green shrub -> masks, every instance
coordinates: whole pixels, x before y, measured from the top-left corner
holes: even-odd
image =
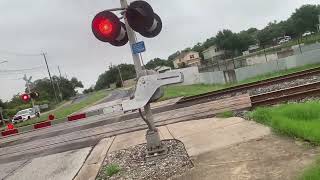
[[[105,171],[106,175],[110,177],[114,175],[115,174],[116,174],[121,170],[119,165],[115,164],[112,164],[108,165],[105,169]]]

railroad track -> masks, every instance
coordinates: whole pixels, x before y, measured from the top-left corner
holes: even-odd
[[[271,85],[293,80],[298,79],[300,79],[320,74],[320,67],[316,68],[315,68],[302,71],[286,75],[280,77],[276,77],[256,82],[240,85],[223,89],[198,95],[182,98],[179,102],[178,100],[177,104],[198,104],[203,103],[214,100],[221,97],[229,95],[233,96],[239,94],[247,93],[247,91],[251,89],[265,87]]]
[[[260,106],[263,106],[272,105],[284,102],[295,100],[299,100],[308,97],[315,97],[320,96],[320,82],[315,82],[317,83],[312,83],[299,86],[292,87],[280,90],[270,92],[256,95],[252,96],[250,96],[251,102],[253,108]]]

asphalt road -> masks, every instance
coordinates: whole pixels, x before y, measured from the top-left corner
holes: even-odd
[[[110,95],[104,100],[99,103],[100,104],[101,104],[117,100],[129,97],[130,93],[129,90],[121,90],[117,89],[113,91],[112,91]]]

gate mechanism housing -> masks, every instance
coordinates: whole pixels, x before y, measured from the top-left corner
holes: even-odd
[[[140,77],[137,83],[136,89],[134,94],[134,98],[130,100],[126,100],[122,102],[123,111],[125,112],[142,108],[148,103],[156,92],[160,87],[165,85],[181,83],[184,81],[183,74],[180,72],[165,72],[165,73],[149,75]]]

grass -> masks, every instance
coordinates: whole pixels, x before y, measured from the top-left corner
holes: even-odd
[[[233,112],[231,111],[224,111],[226,112],[218,113],[216,116],[216,117],[221,118],[228,118],[233,117]]]
[[[320,178],[320,159],[319,157],[316,161],[311,167],[307,168],[299,179],[302,180],[319,180]]]
[[[320,110],[320,101],[312,101],[304,103],[296,104],[284,104],[277,107],[272,107],[258,108],[249,114],[249,117],[258,122],[269,126],[276,132],[292,137],[302,139],[317,145],[320,145]],[[320,179],[320,159],[318,159],[312,166],[306,169],[303,173],[300,178],[302,180],[316,180]]]
[[[111,164],[107,166],[104,171],[107,176],[109,177],[113,176],[113,175],[118,173],[121,169],[119,165],[115,164]]]
[[[274,131],[296,138],[300,138],[304,140],[309,141],[315,144],[320,145],[320,110],[319,112],[320,106],[320,102],[316,101],[312,101],[307,103],[295,104],[287,104],[281,105],[277,107],[272,107],[258,108],[249,114],[249,117],[260,123],[270,126]]]
[[[16,124],[15,127],[20,127],[29,125],[44,121],[48,119],[48,115],[52,113],[55,117],[57,119],[66,117],[73,113],[74,113],[90,105],[92,105],[103,98],[107,96],[109,94],[104,90],[100,90],[102,91],[95,92],[90,94],[89,97],[84,100],[80,102],[75,104],[71,104],[62,108],[57,108],[59,109],[54,110],[49,113],[42,114],[40,118],[38,118],[26,121],[19,123]]]
[[[177,97],[185,96],[184,97],[192,96],[218,90],[223,89],[234,86],[255,82],[267,79],[281,76],[301,71],[318,67],[320,67],[320,64],[311,64],[303,66],[284,70],[282,70],[277,72],[273,72],[261,75],[256,76],[239,82],[237,83],[221,85],[223,84],[215,84],[207,85],[203,84],[185,85],[179,86],[175,85],[171,86],[168,86],[164,88],[164,96],[159,100],[165,100]]]
[[[173,98],[177,97],[186,96],[184,97],[196,95],[208,92],[217,90],[222,89],[226,87],[226,85],[213,85],[197,84],[193,84],[195,85],[191,85],[175,86],[177,85],[172,86],[168,86],[164,88],[164,92],[165,90],[164,96],[159,100],[164,100]]]

